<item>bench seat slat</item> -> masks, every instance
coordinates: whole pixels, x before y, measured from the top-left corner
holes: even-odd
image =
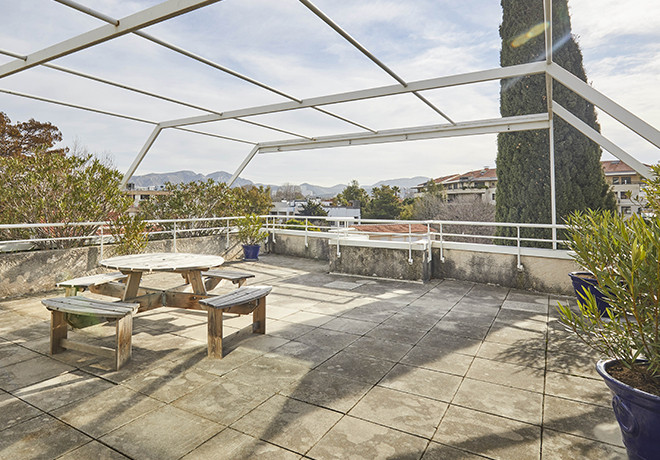
[[[83,297],[61,297],[63,298],[44,299],[42,302],[48,309],[58,311],[82,315],[93,315],[102,316],[110,318],[120,318],[137,311],[139,304],[134,304],[119,302],[109,302],[96,300]]]
[[[119,272],[114,272],[110,273],[106,273],[77,278],[57,283],[57,287],[79,287],[88,288],[88,287],[106,283],[112,281],[118,281],[126,278],[126,275]]]
[[[201,304],[215,308],[226,308],[254,301],[269,294],[272,290],[272,286],[245,286],[237,289],[229,293],[198,301]]]
[[[241,272],[222,270],[209,270],[202,272],[202,276],[217,278],[219,278],[232,281],[244,279],[256,277],[251,273]]]

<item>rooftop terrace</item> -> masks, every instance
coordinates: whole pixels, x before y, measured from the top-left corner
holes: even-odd
[[[377,280],[327,274],[327,263],[268,254],[257,263],[240,263],[240,269],[256,273],[254,284],[271,284],[274,288],[268,298],[266,336],[250,334],[250,317],[229,317],[225,320],[226,354],[222,360],[206,359],[206,313],[163,308],[138,314],[134,321],[133,359],[119,371],[112,371],[110,361],[69,351],[51,357],[48,353],[48,312],[40,303],[44,295],[0,302],[0,459],[56,458],[215,459],[269,458],[524,459],[612,459],[626,458],[606,388],[593,368],[597,358],[560,327],[554,311],[556,296],[446,279],[423,283]],[[108,342],[115,328],[101,325],[78,331],[92,341]],[[149,285],[171,284],[173,274],[148,277]]]

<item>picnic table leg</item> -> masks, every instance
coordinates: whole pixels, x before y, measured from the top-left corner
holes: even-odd
[[[61,340],[67,338],[67,333],[68,325],[65,319],[65,313],[53,310],[51,313],[50,338],[50,353],[55,354],[63,351],[64,349],[61,345]]]
[[[128,314],[122,318],[119,318],[116,322],[116,336],[115,359],[115,369],[118,370],[131,358],[132,354],[132,314]]]
[[[208,307],[208,357],[221,359],[223,355],[222,347],[223,321],[223,314],[222,310],[211,307]]]
[[[124,293],[122,300],[127,301],[125,300],[133,298],[138,296],[137,295],[142,275],[142,272],[129,272]]]
[[[206,294],[206,288],[201,275],[201,271],[197,270],[198,271],[190,271],[186,273],[187,278],[195,294]]]
[[[265,334],[266,330],[266,297],[264,296],[258,300],[258,304],[256,309],[252,312],[253,318],[253,323],[252,325],[253,329],[253,333]]]
[[[69,297],[70,296],[76,296],[77,294],[77,287],[73,286],[68,286],[66,287],[65,288],[65,296]]]

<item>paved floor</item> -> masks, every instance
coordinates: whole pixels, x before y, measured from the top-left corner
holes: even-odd
[[[109,371],[110,361],[70,351],[50,357],[48,353],[48,313],[37,297],[0,302],[0,459],[244,459],[347,458],[364,459],[625,459],[606,388],[593,369],[597,358],[558,326],[552,296],[452,280],[436,280],[427,284],[374,280],[327,274],[327,263],[267,255],[258,263],[240,263],[236,267],[258,275],[249,283],[274,285],[267,307],[267,335],[251,335],[249,316],[228,318],[225,323],[227,355],[221,360],[206,359],[206,313],[162,308],[138,315],[134,321],[133,360],[119,372]],[[95,326],[76,333],[93,342],[108,342],[115,328]],[[166,275],[152,275],[149,284],[179,284]]]

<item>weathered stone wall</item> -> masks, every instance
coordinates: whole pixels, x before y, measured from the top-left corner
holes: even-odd
[[[573,292],[568,273],[581,269],[573,260],[525,255],[521,256],[522,271],[517,269],[517,255],[479,252],[453,249],[445,249],[443,253],[445,261],[441,262],[439,249],[434,249],[432,265],[433,269],[432,278],[449,278],[472,281],[482,283],[490,283],[502,286],[520,289],[561,294],[572,294]]]
[[[57,282],[69,279],[108,271],[98,265],[101,259],[100,246],[91,247],[11,253],[0,254],[0,299],[16,297],[39,292],[53,291]],[[195,253],[221,255],[227,260],[236,260],[242,258],[242,246],[235,240],[230,239],[227,249],[225,236],[210,236],[206,237],[182,238],[177,239],[177,251]],[[173,240],[162,240],[149,243],[146,252],[173,252]],[[113,255],[112,245],[105,245],[103,257],[107,258]]]
[[[427,251],[412,251],[412,263],[409,262],[409,250],[352,246],[340,246],[340,256],[338,257],[335,249],[330,252],[330,272],[394,279],[426,281],[430,279],[431,272],[427,262]],[[336,245],[331,248],[336,249]]]
[[[306,247],[304,236],[280,234],[277,234],[275,238],[270,238],[268,246],[268,250],[272,253],[321,260],[329,260],[329,247],[327,238],[308,237]]]

